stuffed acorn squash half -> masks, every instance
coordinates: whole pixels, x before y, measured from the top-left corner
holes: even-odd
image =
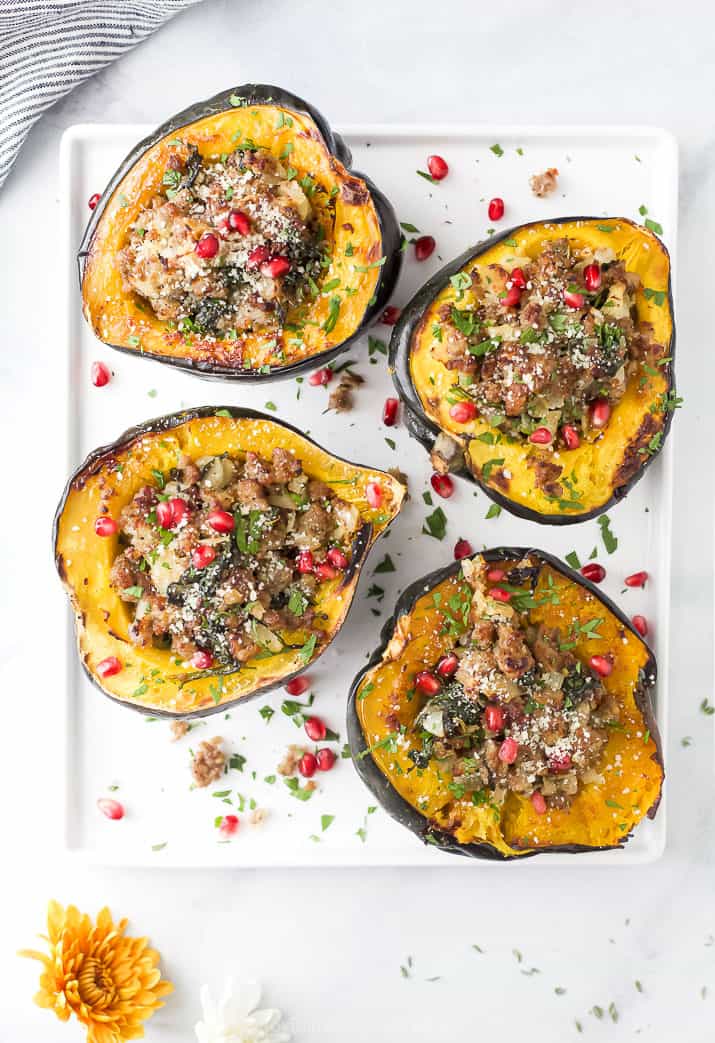
[[[203,407],[150,421],[126,432],[115,442],[92,453],[70,479],[56,514],[54,535],[56,564],[75,611],[79,655],[89,677],[108,697],[156,715],[204,716],[284,683],[310,665],[323,651],[344,624],[368,550],[400,510],[405,488],[388,474],[338,459],[286,424],[245,409]]]
[[[431,279],[404,309],[391,339],[390,360],[410,430],[428,449],[437,472],[460,471],[480,485],[491,498],[514,514],[540,522],[563,525],[596,516],[623,497],[662,448],[676,404],[672,363],[674,338],[669,256],[664,246],[650,230],[624,219],[566,218],[521,226],[466,251]]]
[[[110,346],[210,376],[243,381],[290,375],[329,361],[347,346],[387,304],[401,264],[399,227],[392,206],[366,176],[350,171],[351,152],[315,108],[282,88],[248,84],[192,106],[170,119],[132,151],[109,182],[91,218],[79,254],[84,314],[98,338]]]
[[[590,583],[545,552],[501,547],[457,562],[418,581],[405,591],[382,635],[382,644],[353,684],[348,704],[348,730],[353,759],[364,782],[391,816],[425,840],[455,853],[486,859],[513,859],[553,851],[581,852],[622,846],[642,817],[656,815],[664,776],[660,741],[648,693],[657,676],[653,654],[625,616]]]

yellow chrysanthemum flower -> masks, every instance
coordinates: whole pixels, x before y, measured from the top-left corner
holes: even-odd
[[[67,1021],[73,1013],[87,1029],[87,1043],[118,1043],[144,1037],[143,1022],[164,1004],[160,1000],[173,990],[172,983],[162,980],[158,966],[160,954],[149,947],[147,939],[125,937],[126,918],[115,924],[107,907],[101,910],[94,925],[89,916],[71,905],[66,908],[51,900],[48,909],[48,931],[49,955],[32,950],[21,950],[20,955],[40,960],[44,967],[35,1001],[40,1006],[54,1011],[58,1018]]]

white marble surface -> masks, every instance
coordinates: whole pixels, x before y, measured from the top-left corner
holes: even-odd
[[[0,956],[0,1040],[59,1042],[83,1037],[31,1005],[37,970],[13,955],[42,929],[44,905],[51,895],[95,911],[105,901],[149,934],[162,952],[177,993],[148,1027],[149,1039],[178,1043],[191,1040],[200,984],[233,970],[265,981],[269,1000],[287,1010],[299,1041],[439,1041],[515,1029],[539,1041],[578,1038],[573,1019],[581,1019],[587,1038],[671,1040],[678,1031],[691,1043],[711,1042],[715,999],[715,933],[712,721],[697,709],[703,697],[712,698],[712,518],[711,475],[713,351],[708,319],[715,213],[711,108],[715,79],[711,42],[715,15],[695,3],[674,17],[672,4],[630,2],[611,9],[592,36],[583,6],[562,2],[477,5],[472,2],[304,3],[207,0],[51,111],[34,129],[0,197],[5,289],[2,313],[3,461],[8,479],[3,516],[2,681],[3,716],[2,873],[4,888]],[[440,869],[201,872],[91,870],[59,858],[51,843],[57,796],[52,731],[43,719],[56,691],[52,663],[42,660],[44,610],[60,597],[52,574],[47,524],[62,478],[60,451],[49,427],[63,412],[48,379],[62,345],[57,336],[56,191],[58,141],[64,127],[79,121],[154,121],[232,83],[253,79],[281,83],[315,100],[334,123],[381,120],[658,123],[677,133],[682,151],[678,305],[679,385],[687,406],[677,418],[669,778],[669,832],[666,856],[655,865],[631,869],[565,869],[533,864],[529,872],[452,873]],[[621,1016],[617,1025],[597,1021],[588,1009],[614,1001]],[[399,973],[409,953],[415,962],[411,980]]]

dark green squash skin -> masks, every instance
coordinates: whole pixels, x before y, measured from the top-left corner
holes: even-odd
[[[441,429],[426,416],[410,372],[410,352],[413,335],[427,308],[449,282],[467,263],[502,241],[512,238],[523,229],[547,223],[553,225],[598,219],[586,216],[569,216],[515,226],[469,248],[442,268],[423,285],[403,309],[392,333],[389,346],[389,365],[395,387],[403,404],[406,425],[411,435],[430,453]],[[467,466],[464,460],[454,473],[479,486],[490,499],[515,516],[542,524],[557,525],[577,524],[598,517],[620,502],[640,479],[662,450],[671,426],[673,414],[670,410],[665,417],[661,443],[656,453],[648,456],[635,474],[627,483],[614,489],[611,500],[592,511],[576,515],[564,513],[544,514],[521,506],[496,489],[481,481]],[[668,388],[675,394],[674,358],[676,337],[673,305],[672,280],[669,276],[667,301],[673,321],[673,333],[666,351],[671,360],[668,367]]]
[[[329,152],[344,165],[349,172],[365,183],[376,208],[382,237],[383,256],[387,258],[380,270],[372,302],[368,307],[358,328],[347,340],[327,350],[284,366],[272,367],[269,373],[260,373],[253,369],[241,370],[210,362],[170,358],[153,352],[142,352],[141,357],[193,372],[206,378],[248,383],[265,383],[272,380],[287,379],[326,365],[353,345],[385,307],[394,291],[402,264],[401,233],[395,211],[387,198],[366,175],[351,168],[352,154],[342,137],[333,131],[324,116],[307,101],[280,87],[262,84],[245,84],[227,91],[223,91],[209,99],[193,104],[168,120],[135,146],[111,177],[90,217],[77,253],[80,289],[82,285],[86,261],[97,226],[109,200],[117,186],[142,155],[160,140],[203,118],[235,109],[229,98],[241,98],[244,105],[278,104],[311,118],[316,125]],[[124,346],[109,344],[116,350],[137,356],[137,352]]]
[[[152,419],[128,429],[113,442],[91,452],[82,464],[78,466],[67,481],[54,516],[52,531],[53,556],[60,579],[64,580],[62,555],[58,548],[59,521],[67,497],[74,486],[100,470],[107,462],[137,439],[149,434],[160,434],[195,418],[211,416],[220,411],[227,412],[234,418],[246,418],[278,424],[288,431],[323,449],[320,445],[296,427],[262,412],[234,406],[203,406]],[[104,696],[120,706],[129,708],[142,714],[175,720],[179,717],[186,720],[211,716],[283,687],[311,667],[332,642],[347,620],[355,595],[355,590],[342,624],[335,633],[328,633],[319,651],[305,667],[284,676],[273,684],[260,686],[256,690],[231,701],[179,715],[158,708],[136,705],[113,696],[102,687],[87,666],[83,658],[79,657],[86,677]],[[372,525],[366,522],[361,527],[352,543],[350,561],[338,590],[347,585],[361,570],[367,559]],[[234,673],[230,668],[217,671],[207,671],[212,676]],[[329,454],[335,458],[351,464],[334,454]],[[193,679],[187,674],[187,682]]]
[[[594,846],[576,844],[556,845],[520,855],[506,855],[486,842],[461,844],[450,834],[436,827],[397,792],[372,758],[357,713],[357,694],[364,675],[380,663],[400,617],[410,613],[418,599],[428,591],[460,571],[462,562],[456,561],[447,566],[429,573],[406,588],[398,599],[393,615],[386,622],[381,630],[380,643],[352,683],[347,704],[347,734],[353,762],[360,778],[387,813],[423,841],[449,853],[482,860],[505,862],[523,860],[537,855],[555,853],[582,853],[622,848],[632,834],[623,835],[618,845]],[[592,583],[551,554],[532,548],[499,547],[481,552],[479,556],[491,563],[519,560],[528,554],[593,594],[641,643],[645,644],[627,616]],[[635,693],[635,702],[656,745],[657,762],[663,767],[662,745],[649,692],[656,682],[657,668],[655,657],[650,651],[645,669],[640,672],[639,685]],[[646,813],[649,819],[655,818],[661,796]]]

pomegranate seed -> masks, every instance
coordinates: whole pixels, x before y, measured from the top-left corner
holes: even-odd
[[[580,438],[576,429],[571,425],[564,425],[561,429],[561,435],[567,448],[571,450],[577,449],[580,445]]]
[[[641,615],[634,615],[632,618],[632,623],[636,630],[642,637],[646,637],[649,629],[647,621],[645,617]]]
[[[327,559],[329,563],[339,570],[343,570],[347,568],[348,564],[348,559],[344,552],[338,548],[332,546],[327,553]]]
[[[195,569],[203,569],[212,563],[216,557],[216,551],[213,546],[206,544],[200,544],[191,551],[191,556],[192,564]]]
[[[433,237],[426,235],[418,238],[414,243],[416,260],[421,262],[429,258],[434,251],[436,244]]]
[[[156,510],[157,520],[162,528],[171,529],[179,525],[189,513],[188,507],[185,501],[179,497],[174,497],[167,501],[162,501],[156,505]]]
[[[562,753],[564,754],[552,756],[549,760],[549,771],[558,773],[568,771],[571,767],[572,762],[571,757],[568,753]]]
[[[266,262],[270,259],[270,250],[265,246],[257,246],[252,250],[247,259],[246,263],[246,267],[251,268],[255,268]]]
[[[585,286],[590,291],[595,291],[601,286],[601,272],[600,267],[597,263],[593,263],[586,266],[583,273]]]
[[[212,258],[218,253],[219,247],[219,241],[216,235],[209,233],[205,233],[198,241],[195,248],[196,254],[203,259],[208,259]]]
[[[291,268],[291,263],[287,258],[279,256],[271,259],[260,266],[260,270],[263,275],[274,279],[278,278],[288,273]]]
[[[504,726],[504,715],[502,709],[495,705],[487,705],[485,709],[485,723],[487,728],[491,731],[500,731]]]
[[[610,675],[613,669],[613,661],[611,657],[595,655],[590,658],[589,663],[592,670],[602,677],[606,677]]]
[[[461,537],[456,543],[454,549],[454,556],[455,560],[460,560],[473,554],[473,549],[469,541]]]
[[[581,293],[565,290],[563,296],[564,303],[573,309],[581,309],[584,305],[584,297]]]
[[[504,217],[505,207],[503,199],[499,197],[496,197],[491,199],[488,205],[488,215],[490,220],[497,221]]]
[[[201,670],[208,670],[214,663],[213,657],[210,653],[200,650],[199,650],[193,654],[190,660],[190,664],[194,669]]]
[[[542,815],[546,812],[547,808],[546,802],[543,796],[540,792],[535,791],[530,798],[533,808],[538,815]]]
[[[487,570],[486,578],[489,582],[498,583],[502,581],[505,578],[506,574],[504,570],[498,568]]]
[[[317,758],[312,752],[306,752],[301,758],[298,764],[298,769],[301,775],[307,778],[313,777],[317,768]]]
[[[292,696],[298,696],[304,694],[310,687],[311,682],[307,676],[301,674],[301,676],[294,678],[285,685],[285,689],[288,694]]]
[[[116,656],[109,656],[97,664],[96,669],[97,674],[102,678],[105,678],[113,676],[119,673],[122,669],[122,664]]]
[[[521,291],[517,286],[512,285],[507,291],[504,297],[500,299],[500,303],[504,308],[515,307],[520,303]]]
[[[316,757],[318,769],[322,771],[330,771],[334,766],[336,759],[336,754],[330,749],[324,748],[319,750]]]
[[[223,816],[218,832],[225,836],[233,836],[238,832],[239,826],[239,820],[237,816],[232,814]]]
[[[103,537],[110,537],[117,533],[118,529],[117,523],[114,519],[107,515],[102,515],[95,519],[94,527],[96,535]]]
[[[543,427],[535,429],[529,437],[529,441],[534,444],[547,445],[551,443],[552,439],[552,435],[550,429]]]
[[[383,324],[391,326],[396,324],[401,314],[401,309],[395,306],[389,305],[384,309],[379,321]]]
[[[509,278],[512,287],[515,287],[520,290],[526,289],[527,282],[523,271],[520,267],[516,267],[511,271]]]
[[[593,583],[598,583],[602,582],[606,575],[606,570],[600,563],[586,563],[580,570],[582,576]]]
[[[222,534],[226,534],[232,532],[235,526],[234,518],[229,512],[221,510],[214,510],[208,514],[206,520],[208,525],[216,532]]]
[[[449,172],[449,168],[444,159],[440,156],[427,156],[427,168],[435,181],[443,181]]]
[[[512,596],[511,592],[505,590],[499,587],[494,587],[488,592],[491,598],[500,602],[505,603],[509,602]]]
[[[322,742],[325,738],[327,733],[327,729],[323,720],[315,715],[306,719],[304,726],[306,733],[311,740],[315,742]]]
[[[315,576],[319,579],[325,581],[336,578],[339,574],[339,570],[327,561],[316,564],[313,571]]]
[[[390,427],[395,426],[397,420],[399,405],[399,400],[396,398],[387,398],[384,405],[383,412],[383,422],[385,425]]]
[[[459,664],[459,659],[455,653],[449,653],[440,659],[436,667],[437,674],[442,678],[450,678],[456,671]]]
[[[626,587],[644,587],[648,579],[648,573],[645,571],[641,571],[630,575],[624,580]]]
[[[91,364],[91,376],[92,384],[96,387],[104,387],[110,382],[112,374],[108,366],[104,362],[96,361]]]
[[[450,417],[459,423],[467,423],[476,417],[477,413],[477,409],[474,403],[465,401],[460,401],[451,406],[449,412]]]
[[[609,420],[611,409],[609,402],[605,399],[599,398],[590,403],[588,412],[590,425],[595,428],[604,428]]]
[[[415,688],[424,694],[429,695],[435,695],[440,689],[440,683],[437,677],[432,673],[428,671],[420,671],[415,678]]]
[[[312,552],[308,550],[304,550],[299,553],[296,559],[296,566],[299,573],[303,574],[307,574],[312,572],[314,568],[314,560]]]
[[[244,212],[237,210],[231,210],[228,216],[227,224],[230,229],[243,235],[249,234],[251,226],[249,218]]]
[[[377,509],[382,506],[383,498],[383,490],[379,483],[375,482],[369,482],[366,487],[366,499],[370,508]]]
[[[498,751],[498,756],[501,761],[507,764],[512,764],[516,761],[519,750],[519,745],[513,738],[509,737],[504,739]]]
[[[123,805],[116,800],[109,798],[101,798],[97,800],[97,807],[106,817],[112,820],[119,820],[123,818],[125,813]]]
[[[90,210],[94,210],[100,200],[101,196],[99,193],[95,193],[91,195],[88,201],[88,206]]]
[[[430,483],[433,489],[440,497],[445,498],[451,497],[454,491],[454,483],[450,476],[446,474],[433,473],[430,479]]]
[[[324,367],[311,374],[308,379],[308,383],[312,386],[325,386],[333,379],[333,370],[329,367]]]

